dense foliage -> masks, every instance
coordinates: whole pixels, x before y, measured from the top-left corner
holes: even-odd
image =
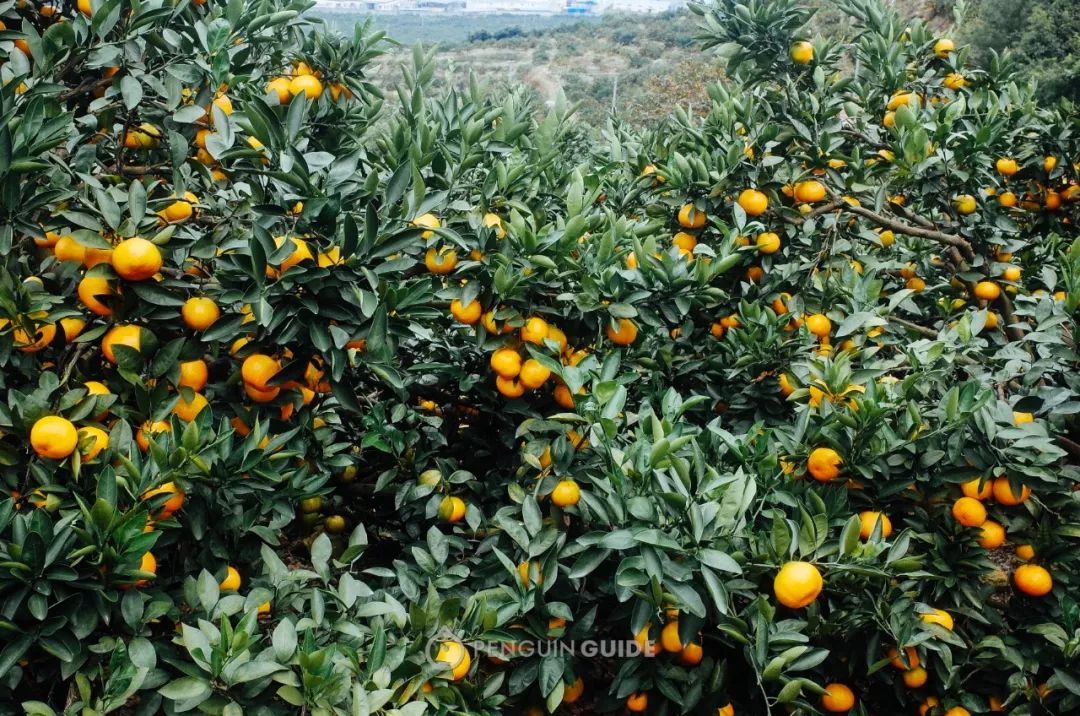
[[[540,110],[525,91],[431,90],[432,56],[419,49],[389,102],[367,80],[382,39],[367,26],[338,37],[308,19],[306,1],[80,2],[76,5],[2,4],[0,120],[0,430],[0,706],[30,713],[538,713],[556,711],[741,714],[800,713],[1071,713],[1080,708],[1078,633],[1080,377],[1076,344],[1080,282],[1077,118],[1042,108],[1001,61],[981,70],[965,64],[967,50],[870,0],[843,0],[851,36],[807,37],[810,11],[794,0],[714,1],[694,6],[705,50],[725,56],[730,83],[710,86],[711,110],[640,134],[612,120],[596,142],[562,102]],[[585,643],[637,643],[646,653],[586,655]],[[578,650],[533,648],[550,639]]]

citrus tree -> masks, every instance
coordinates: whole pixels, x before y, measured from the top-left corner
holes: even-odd
[[[871,0],[843,0],[853,32],[816,39],[805,34],[811,12],[795,0],[692,4],[704,49],[727,59],[706,117],[679,110],[659,128],[582,127],[562,101],[543,109],[523,90],[494,94],[478,84],[433,93],[433,52],[420,47],[387,97],[365,77],[383,39],[363,25],[349,38],[325,32],[304,2],[81,3],[2,5],[0,356],[0,466],[7,496],[0,508],[0,704],[34,714],[81,713],[595,713],[1069,713],[1079,706],[1077,574],[1080,376],[1075,341],[1080,293],[1077,119],[1039,106],[1003,60],[981,69],[965,64],[966,50]]]

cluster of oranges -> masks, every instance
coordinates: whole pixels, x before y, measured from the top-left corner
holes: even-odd
[[[279,105],[288,105],[294,97],[304,96],[311,101],[317,101],[323,94],[325,89],[322,79],[322,71],[312,68],[306,61],[297,60],[293,64],[291,73],[279,76],[270,80],[266,87],[266,94],[277,99]],[[353,93],[344,83],[331,83],[328,87],[332,101],[336,103],[341,98],[348,100],[353,98]]]

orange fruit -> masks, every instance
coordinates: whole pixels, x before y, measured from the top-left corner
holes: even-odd
[[[213,300],[207,297],[193,297],[186,300],[181,309],[181,313],[185,324],[193,331],[205,331],[217,321],[221,314],[220,308]]]
[[[810,180],[797,183],[794,188],[794,196],[795,200],[803,203],[815,203],[820,201],[825,198],[827,192],[825,186],[820,182],[816,180]]]
[[[642,713],[646,711],[648,704],[648,694],[644,692],[636,692],[627,697],[626,704],[627,710],[633,713]]]
[[[552,503],[561,508],[571,507],[577,504],[580,500],[581,493],[580,488],[574,480],[563,480],[558,483],[551,494]]]
[[[425,266],[429,272],[438,275],[442,275],[447,274],[453,271],[457,264],[457,256],[456,251],[444,248],[439,250],[432,248],[425,253]]]
[[[78,443],[78,434],[73,423],[65,418],[58,416],[46,416],[37,420],[33,425],[30,432],[30,440],[31,446],[40,457],[55,459],[64,459],[73,453]]]
[[[173,408],[173,413],[183,421],[188,422],[193,421],[203,409],[208,407],[208,400],[201,393],[194,393],[190,402],[186,400],[181,396]]]
[[[466,506],[464,502],[461,498],[454,496],[446,496],[440,503],[438,512],[440,517],[450,523],[455,523],[464,518],[466,511]]]
[[[990,281],[981,281],[976,284],[974,291],[976,297],[982,300],[991,301],[995,300],[1000,296],[1001,290],[997,283]]]
[[[677,658],[680,663],[686,666],[695,666],[701,662],[703,657],[703,649],[701,645],[696,643],[688,643],[679,654]]]
[[[1030,497],[1031,491],[1029,487],[1023,486],[1019,495],[1014,492],[1007,477],[1000,477],[994,480],[993,487],[993,491],[994,499],[1000,504],[1008,506],[1015,506],[1023,503]]]
[[[237,591],[240,589],[242,581],[239,572],[231,565],[226,567],[226,576],[220,583],[218,588],[222,591]]]
[[[737,202],[748,216],[755,217],[762,215],[768,208],[768,198],[764,193],[754,189],[745,189],[739,195]]]
[[[957,211],[961,215],[969,215],[975,212],[977,208],[976,198],[968,194],[963,194],[957,196],[954,200],[954,205]]]
[[[821,592],[823,585],[823,579],[818,569],[811,563],[800,561],[792,561],[784,564],[778,572],[773,583],[773,590],[778,602],[787,607],[794,609],[802,608],[813,602]]]
[[[580,676],[575,679],[573,684],[564,687],[563,703],[572,704],[579,700],[583,693],[584,689],[584,684],[583,680]]]
[[[501,377],[508,380],[517,378],[521,371],[522,367],[522,363],[521,356],[513,348],[500,348],[493,353],[490,360],[490,364],[493,370]]]
[[[165,208],[158,212],[158,216],[167,223],[177,223],[185,221],[190,218],[194,213],[193,203],[197,203],[197,198],[188,191],[183,199],[178,199],[165,207]],[[189,201],[189,198],[195,201]]]
[[[995,549],[1002,546],[1005,542],[1006,538],[1006,532],[1003,526],[999,523],[995,521],[987,519],[981,526],[981,533],[978,540],[980,545],[986,549]]]
[[[80,299],[92,313],[101,316],[110,316],[113,311],[110,305],[99,300],[103,297],[116,295],[116,291],[106,278],[100,277],[93,277],[89,276],[81,279],[77,288],[77,293]]]
[[[269,383],[280,370],[281,366],[277,360],[265,354],[256,353],[246,358],[241,367],[241,376],[245,384],[259,391],[266,391],[270,389]]]
[[[915,668],[920,665],[920,660],[917,652],[915,648],[910,646],[904,648],[904,655],[902,659],[897,648],[893,647],[889,649],[888,654],[891,660],[891,665],[895,668],[901,670],[906,670]]]
[[[131,281],[140,281],[148,279],[155,275],[163,265],[163,259],[159,249],[152,242],[136,237],[122,241],[114,248],[111,261],[113,268],[119,276]]]
[[[980,477],[959,485],[964,496],[982,501],[990,498],[993,494],[993,481],[989,480],[983,481]]]
[[[146,501],[162,495],[169,495],[168,499],[160,506],[160,510],[154,517],[155,520],[166,520],[170,518],[183,506],[185,499],[185,494],[177,489],[175,483],[170,481],[143,493],[141,500]]]
[[[455,299],[451,302],[450,309],[451,313],[458,322],[468,325],[474,325],[481,319],[482,307],[479,301],[474,299],[467,304],[462,304],[461,299]]]
[[[609,340],[613,343],[620,346],[627,346],[631,344],[636,340],[638,332],[637,326],[632,320],[625,318],[620,318],[617,323],[617,327],[613,327],[609,324],[606,329],[606,333]]]
[[[978,500],[968,497],[961,497],[955,501],[952,507],[952,514],[956,521],[966,527],[979,527],[986,521],[987,517],[986,509]]]
[[[1007,208],[1011,208],[1016,206],[1018,202],[1017,196],[1013,192],[1007,191],[998,195],[998,201],[1001,206]]]
[[[934,46],[934,52],[940,59],[946,59],[955,49],[955,45],[952,39],[942,38],[937,41]]]
[[[652,624],[647,624],[633,636],[641,654],[649,656],[655,656],[663,650],[659,640],[654,640],[651,638]]]
[[[859,513],[860,525],[860,537],[864,540],[869,539],[873,533],[879,520],[881,523],[881,535],[883,539],[888,538],[893,532],[891,521],[884,513],[875,511],[865,511]]]
[[[818,312],[807,317],[805,322],[808,329],[812,334],[820,338],[830,336],[832,324],[828,317]]]
[[[435,658],[436,662],[443,663],[449,666],[449,678],[454,681],[459,681],[467,675],[471,666],[471,657],[464,645],[456,641],[443,641],[439,645]]]
[[[944,610],[938,609],[934,609],[929,613],[924,613],[919,615],[921,620],[925,623],[938,625],[947,630],[952,631],[954,627],[954,621],[952,616]]]
[[[824,686],[826,693],[822,695],[820,701],[823,709],[828,712],[835,713],[844,713],[852,709],[855,704],[855,697],[851,689],[845,685],[837,683],[832,683]]]
[[[179,365],[180,375],[177,385],[181,387],[187,387],[196,392],[202,391],[208,381],[208,367],[206,362],[202,358],[190,361],[182,361]]]
[[[814,47],[810,42],[804,41],[797,41],[790,46],[789,55],[795,64],[802,65],[810,64],[814,57]]]
[[[663,650],[673,653],[681,652],[684,648],[679,636],[679,625],[677,619],[667,622],[661,631],[660,643]]]
[[[776,253],[781,247],[781,240],[777,233],[770,232],[765,232],[757,236],[756,241],[757,252],[768,255]]]
[[[145,452],[149,449],[150,443],[150,436],[155,433],[171,432],[171,424],[165,421],[158,421],[154,422],[147,422],[140,427],[136,434],[136,442],[142,451]]]
[[[691,254],[698,243],[696,238],[691,234],[684,232],[677,232],[673,238],[673,245],[680,249],[680,255],[685,256]]]
[[[535,359],[530,358],[522,365],[518,379],[524,388],[531,390],[541,387],[547,380],[550,377],[551,371]]]
[[[86,426],[78,430],[79,442],[83,444],[80,450],[80,454],[84,462],[88,462],[92,460],[109,445],[109,434],[100,428],[92,426]]]
[[[496,387],[499,393],[505,397],[513,399],[518,398],[524,395],[525,389],[524,385],[520,383],[517,379],[509,379],[500,375],[496,377]]]
[[[291,84],[290,79],[286,77],[276,77],[267,84],[265,92],[268,95],[276,95],[279,105],[284,105],[288,104],[292,97],[290,86]]]
[[[117,361],[114,350],[115,346],[122,345],[138,351],[141,346],[141,328],[133,325],[114,325],[102,338],[101,346],[103,355],[110,362],[116,365]]]
[[[917,667],[903,673],[902,678],[907,688],[912,689],[916,689],[922,687],[928,681],[928,673],[923,667]]]
[[[347,524],[345,518],[339,515],[331,515],[326,517],[324,524],[324,531],[330,534],[341,534],[346,528]]]
[[[53,251],[55,258],[59,261],[67,261],[81,263],[85,260],[86,252],[86,247],[79,243],[72,236],[62,236],[56,242],[53,247]]]
[[[295,97],[303,94],[310,100],[316,100],[322,95],[323,89],[322,82],[316,77],[312,75],[299,75],[290,80],[288,89],[290,94]]]
[[[541,346],[548,336],[550,329],[549,325],[544,319],[537,317],[532,317],[527,320],[520,333],[523,341]]]
[[[284,245],[286,240],[291,242],[293,251],[283,260],[278,268],[281,273],[283,273],[305,261],[316,261],[307,242],[302,239],[291,237],[275,237],[274,242],[278,248]]]
[[[1031,564],[1025,564],[1018,567],[1013,574],[1013,580],[1016,587],[1021,592],[1030,596],[1044,596],[1052,590],[1053,582],[1051,574],[1042,566]]]
[[[679,210],[677,219],[680,226],[684,228],[693,229],[699,229],[705,226],[707,218],[705,212],[698,210],[692,203],[688,203]]]
[[[1007,281],[1015,282],[1020,280],[1022,273],[1021,268],[1014,266],[1008,266],[1002,273],[1002,278]]]
[[[814,479],[824,483],[836,478],[840,472],[840,465],[844,462],[839,454],[831,448],[825,447],[820,447],[813,450],[808,457],[807,466],[808,471]]]
[[[996,160],[995,166],[998,172],[1003,176],[1010,177],[1016,174],[1019,170],[1019,166],[1016,159],[1004,157]]]
[[[1015,552],[1018,559],[1025,561],[1030,561],[1034,559],[1035,555],[1035,551],[1032,545],[1028,544],[1017,545]]]
[[[414,227],[430,229],[434,229],[441,228],[442,224],[438,217],[431,213],[427,213],[414,218],[411,223]],[[434,236],[434,231],[428,230],[424,230],[421,235],[423,239],[428,240]]]

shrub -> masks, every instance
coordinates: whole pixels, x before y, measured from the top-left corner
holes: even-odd
[[[694,4],[706,47],[723,51],[731,83],[710,85],[710,112],[636,134],[613,118],[598,141],[561,101],[542,111],[522,91],[486,92],[476,84],[433,94],[433,56],[419,48],[389,104],[365,78],[383,39],[367,25],[342,38],[310,24],[304,2],[119,5],[120,2],[4,9],[0,144],[4,221],[0,231],[0,473],[10,496],[0,503],[0,703],[30,713],[501,713],[571,708],[660,713],[907,712],[1076,711],[1077,445],[1077,308],[1080,303],[1076,140],[1071,118],[1039,106],[1000,63],[985,71],[965,64],[966,52],[871,0],[845,0],[853,33],[803,42],[810,13],[796,1]],[[589,659],[586,642],[624,645]],[[577,651],[532,648],[552,639]]]

